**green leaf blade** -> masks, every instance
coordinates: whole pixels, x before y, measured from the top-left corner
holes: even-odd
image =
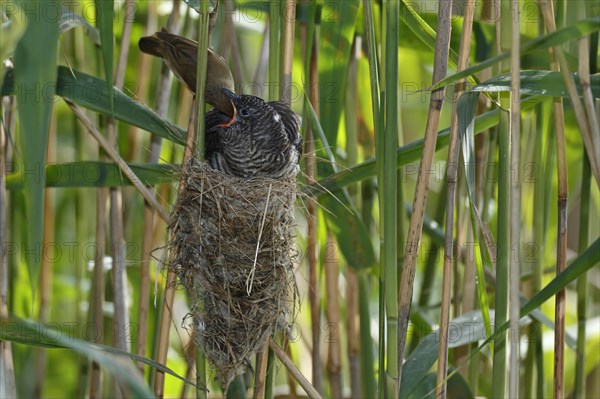
[[[320,121],[329,143],[335,145],[337,141],[337,135],[344,104],[343,94],[346,90],[349,57],[354,35],[359,6],[359,0],[346,0],[342,2],[325,3],[323,8],[320,34],[319,69],[319,93],[320,115],[327,115]]]
[[[51,113],[54,100],[58,35],[58,20],[46,17],[28,25],[26,31],[16,47],[14,58],[15,67],[14,71],[20,131],[19,138],[20,149],[23,159],[23,168],[27,172],[24,181],[26,215],[28,219],[27,244],[29,249],[26,253],[27,264],[32,287],[37,287],[38,276],[41,263],[41,251],[44,227],[44,183],[41,173],[45,164]],[[56,1],[46,2],[37,0],[38,11],[42,6],[60,8],[60,3]],[[30,2],[26,7],[32,7]]]
[[[104,65],[106,85],[108,92],[110,115],[114,114],[114,99],[112,94],[113,86],[113,53],[114,49],[113,36],[114,4],[114,0],[95,0],[96,20],[96,25],[100,33],[101,51]]]
[[[39,346],[51,348],[67,348],[75,351],[97,362],[118,381],[131,390],[129,394],[142,398],[154,398],[152,391],[145,383],[142,377],[132,363],[120,356],[114,355],[115,351],[100,350],[101,346],[80,340],[49,327],[30,321],[25,320],[0,318],[0,339],[31,346]]]
[[[81,161],[47,165],[44,172],[44,182],[46,187],[79,188],[117,187],[133,185],[131,181],[124,176],[117,165],[109,162],[89,161]],[[142,164],[132,163],[128,165],[140,181],[147,185],[170,184],[173,179],[173,174],[179,172],[179,166],[166,164]],[[8,190],[23,189],[24,175],[22,170],[7,176],[6,186]]]

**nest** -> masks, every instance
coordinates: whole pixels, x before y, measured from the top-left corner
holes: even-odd
[[[249,365],[251,357],[263,347],[265,340],[274,330],[286,328],[297,297],[295,278],[293,272],[294,257],[292,228],[294,219],[294,205],[297,191],[295,178],[277,180],[264,178],[243,179],[221,173],[198,161],[191,161],[184,175],[184,183],[171,216],[170,267],[176,272],[190,299],[197,344],[201,345],[207,358],[216,371],[216,375],[225,391],[233,378]]]

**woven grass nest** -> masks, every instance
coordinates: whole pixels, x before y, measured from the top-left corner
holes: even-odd
[[[254,178],[244,179],[224,174],[197,160],[192,160],[184,173],[183,185],[171,216],[170,266],[177,274],[191,301],[196,341],[202,347],[207,358],[216,371],[216,376],[226,391],[231,380],[249,366],[252,356],[263,347],[266,338],[275,330],[287,328],[297,300],[297,291],[293,268],[295,257],[293,246],[294,205],[297,193],[296,178],[280,179]]]

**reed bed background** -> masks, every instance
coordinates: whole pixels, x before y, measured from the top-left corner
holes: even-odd
[[[600,397],[600,161],[598,39],[600,7],[596,1],[438,1],[360,0],[63,1],[1,2],[2,114],[0,129],[0,397],[223,397],[201,349],[194,347],[187,297],[165,265],[168,215],[177,195],[181,166],[202,149],[203,105],[158,61],[138,52],[137,41],[163,27],[212,47],[228,61],[239,92],[286,101],[303,119],[304,152],[295,227],[300,306],[290,335],[277,334],[266,341],[251,370],[233,380],[226,397],[449,397]],[[200,73],[206,60],[200,51]]]

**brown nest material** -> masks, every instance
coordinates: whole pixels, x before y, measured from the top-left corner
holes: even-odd
[[[295,255],[293,251],[294,238],[292,231],[297,190],[295,178],[277,180],[264,178],[243,179],[221,173],[198,161],[191,161],[184,175],[184,183],[171,216],[171,266],[190,295],[197,341],[202,347],[208,360],[216,370],[217,376],[225,390],[235,375],[243,371],[243,365],[249,365],[251,356],[261,349],[266,339],[274,330],[286,328],[297,297],[293,267]]]

